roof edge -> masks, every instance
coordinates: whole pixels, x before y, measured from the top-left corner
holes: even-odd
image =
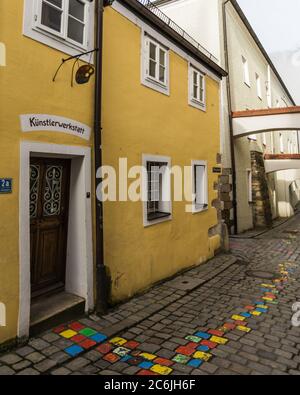
[[[149,23],[159,29],[159,31],[170,39],[187,52],[197,60],[205,65],[207,68],[221,79],[223,77],[225,77],[229,74],[224,69],[211,59],[199,50],[193,45],[173,29],[144,5],[137,0],[116,0],[120,3],[131,10],[133,12],[141,17]]]

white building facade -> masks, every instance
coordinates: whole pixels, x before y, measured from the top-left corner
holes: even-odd
[[[223,165],[223,174],[220,178],[220,197],[223,208],[223,218],[231,233],[240,233],[255,227],[270,226],[275,218],[292,216],[298,203],[300,171],[293,169],[272,173],[267,175],[264,170],[264,154],[299,154],[298,131],[267,132],[245,137],[233,138],[231,113],[239,111],[289,107],[296,105],[287,88],[242,11],[235,0],[159,0],[154,3],[173,20],[180,25],[218,59],[221,66],[227,69],[229,76],[222,84],[222,107],[223,111],[221,125]]]

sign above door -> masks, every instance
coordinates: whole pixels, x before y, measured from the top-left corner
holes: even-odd
[[[61,132],[79,137],[86,140],[89,140],[91,135],[91,128],[84,124],[74,120],[54,115],[40,114],[23,114],[25,115],[20,115],[21,127],[22,132],[48,131],[55,132]]]

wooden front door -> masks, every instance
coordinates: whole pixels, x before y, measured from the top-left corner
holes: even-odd
[[[66,257],[68,222],[69,189],[70,177],[70,160],[42,158],[32,158],[30,165],[30,214],[31,224],[30,235],[31,239],[30,243],[31,249],[31,283],[32,297],[36,297],[48,293],[57,292],[63,290],[65,285]]]

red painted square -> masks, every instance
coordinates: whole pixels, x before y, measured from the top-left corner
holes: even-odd
[[[84,341],[86,339],[88,339],[84,336],[79,334],[74,336],[71,338],[71,342],[72,341],[75,343],[80,343]]]
[[[242,321],[238,320],[236,321],[235,322],[236,326],[247,326],[247,322],[246,321]]]
[[[135,341],[129,341],[123,345],[123,347],[131,349],[135,349],[136,348],[140,345],[140,343]]]
[[[142,369],[143,370],[140,370],[137,374],[137,375],[148,376],[146,375],[151,376],[159,375],[151,371]]]
[[[225,323],[224,326],[226,329],[233,330],[236,328],[236,324],[232,323]]]
[[[272,299],[276,299],[276,296],[274,294],[270,293],[266,293],[265,296]]]
[[[73,330],[78,332],[83,329],[85,328],[85,326],[78,322],[73,322],[73,323],[69,325],[69,328]]]
[[[111,353],[108,354],[103,357],[103,360],[107,361],[111,363],[115,363],[116,362],[121,359],[120,358],[120,357],[115,354]]]
[[[222,337],[224,334],[224,332],[217,330],[209,330],[208,333],[215,336]]]
[[[186,347],[190,349],[194,349],[194,350],[200,345],[197,343],[192,342],[188,343],[185,347]]]
[[[179,354],[181,354],[187,356],[191,356],[194,352],[195,354],[195,349],[189,348],[185,346],[181,346],[175,350]]]
[[[79,344],[79,345],[85,349],[89,349],[96,345],[97,343],[94,341],[90,339],[87,339],[85,340]]]
[[[154,361],[155,363],[160,365],[169,367],[173,365],[175,363],[167,359],[163,358],[156,358]]]
[[[208,340],[205,340],[201,341],[200,345],[206,346],[210,348],[211,349],[213,349],[217,347],[219,345],[216,343],[212,342]]]
[[[53,330],[54,333],[58,334],[64,331],[66,328],[64,325],[62,325],[54,329]]]
[[[113,348],[111,344],[108,343],[105,343],[101,344],[98,348],[97,346],[96,350],[103,354],[105,354],[109,353],[112,349]]]
[[[247,306],[245,307],[246,309],[251,311],[255,309],[255,307],[253,306]]]

